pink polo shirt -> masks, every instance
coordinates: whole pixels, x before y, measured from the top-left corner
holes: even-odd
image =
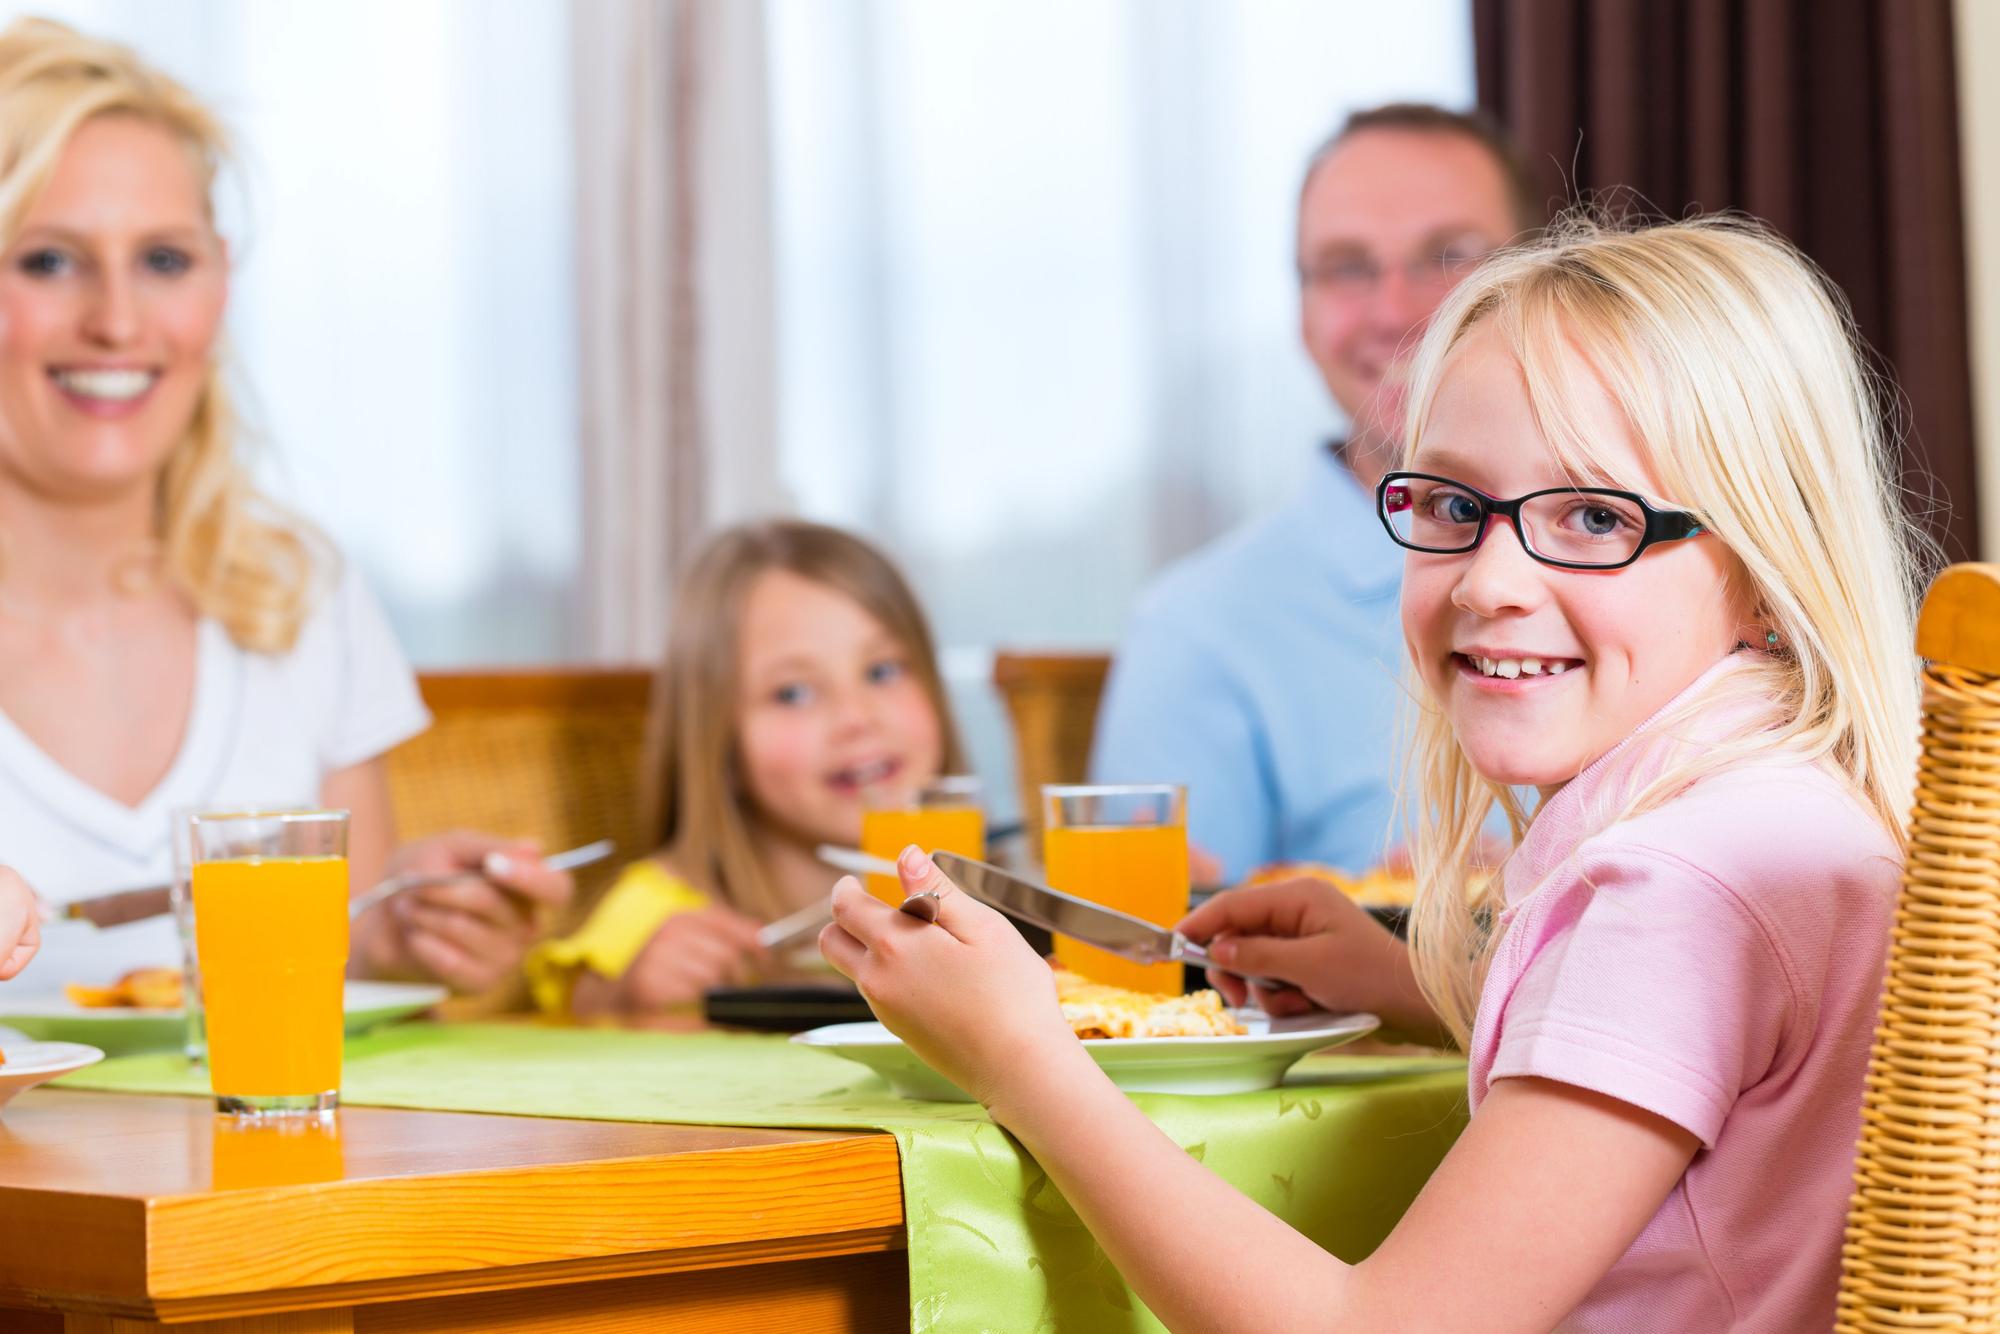
[[[1643,1233],[1559,1328],[1568,1331],[1823,1331],[1831,1327],[1862,1091],[1902,861],[1893,840],[1836,774],[1774,755],[1717,771],[1653,810],[1592,833],[1664,760],[1659,730],[1641,729],[1547,801],[1505,869],[1504,927],[1480,1001],[1470,1054],[1470,1098],[1475,1109],[1495,1079],[1533,1075],[1593,1090],[1655,1113],[1695,1134],[1703,1145]],[[1712,668],[1675,703],[1697,696],[1743,665],[1741,653]],[[1685,732],[1697,738],[1732,731],[1722,709],[1710,709]]]

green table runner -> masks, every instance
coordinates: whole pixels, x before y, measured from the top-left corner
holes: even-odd
[[[887,1130],[898,1141],[907,1223],[913,1330],[919,1333],[1049,1330],[1113,1334],[1162,1328],[1130,1291],[1039,1167],[974,1104],[919,1103],[895,1097],[879,1077],[845,1060],[774,1037],[731,1034],[674,1035],[509,1025],[409,1024],[347,1042],[342,1098],[353,1105],[649,1122]],[[1458,1133],[1464,1118],[1464,1066],[1460,1061],[1327,1055],[1301,1062],[1281,1089],[1224,1096],[1135,1095],[1135,1100],[1168,1135],[1224,1178],[1335,1253],[1350,1259],[1366,1254],[1386,1235]],[[65,1087],[134,1092],[206,1094],[206,1075],[173,1054],[116,1058],[59,1081]]]

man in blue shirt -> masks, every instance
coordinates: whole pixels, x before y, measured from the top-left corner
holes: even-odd
[[[1168,569],[1143,598],[1115,661],[1098,718],[1091,769],[1099,782],[1181,781],[1189,785],[1190,841],[1216,859],[1226,883],[1270,862],[1312,860],[1359,872],[1381,861],[1390,840],[1404,656],[1396,604],[1403,558],[1374,517],[1373,488],[1399,448],[1407,361],[1430,315],[1460,277],[1487,253],[1541,225],[1540,199],[1512,149],[1484,119],[1412,104],[1358,112],[1309,160],[1301,189],[1297,238],[1302,342],[1350,424],[1347,440],[1318,450],[1290,503]]]

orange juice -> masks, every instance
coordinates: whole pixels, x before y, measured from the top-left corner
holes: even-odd
[[[976,806],[929,805],[920,807],[866,809],[863,814],[861,847],[864,852],[893,861],[907,845],[915,844],[927,851],[948,851],[974,859],[984,859],[984,813]],[[892,905],[900,905],[905,897],[897,877],[870,875],[865,878],[868,891]]]
[[[212,1189],[219,1190],[261,1189],[338,1181],[344,1178],[344,1159],[338,1117],[269,1121],[212,1118]]]
[[[1072,826],[1050,827],[1044,834],[1044,854],[1048,883],[1054,888],[1168,927],[1185,917],[1190,902],[1186,831],[1182,825]],[[1054,938],[1057,958],[1065,967],[1094,981],[1144,991],[1178,995],[1184,989],[1182,964],[1142,965],[1059,935]]]
[[[343,978],[348,954],[347,861],[340,857],[263,857],[197,863],[191,872],[197,948],[201,968],[212,1088],[219,1097],[307,1097],[339,1089],[343,1032]]]

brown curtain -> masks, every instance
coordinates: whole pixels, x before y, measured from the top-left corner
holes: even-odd
[[[1480,102],[1516,135],[1542,174],[1550,199],[1611,198],[1666,217],[1731,208],[1763,218],[1790,237],[1846,291],[1862,335],[1900,389],[1905,405],[1905,478],[1911,508],[1956,560],[1979,552],[1965,290],[1966,274],[1950,0],[1473,0]]]

